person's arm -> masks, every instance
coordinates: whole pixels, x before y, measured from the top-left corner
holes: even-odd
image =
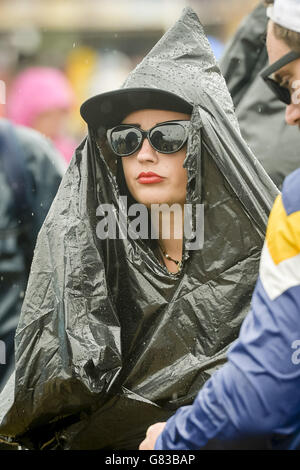
[[[231,348],[228,355],[228,362],[205,384],[192,405],[179,409],[175,415],[169,419],[163,431],[156,440],[155,449],[201,449],[210,439],[232,440],[251,435],[289,434],[299,428],[300,390],[300,201],[294,201],[290,195],[295,193],[300,181],[300,175],[298,171],[286,180],[282,196],[278,196],[269,219],[268,229],[260,266],[260,276],[253,295],[251,310],[244,321],[238,339]]]

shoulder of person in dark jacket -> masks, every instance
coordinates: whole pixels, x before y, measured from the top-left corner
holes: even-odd
[[[23,126],[15,126],[16,133],[24,152],[25,161],[25,165],[32,178],[33,204],[34,202],[33,214],[34,226],[36,232],[39,230],[48,212],[60,184],[63,175],[66,170],[66,166],[61,155],[58,152],[50,140],[36,131]]]
[[[250,85],[255,78],[268,61],[267,53],[265,45],[267,21],[266,10],[262,4],[259,4],[241,23],[239,27],[228,43],[219,64],[232,98],[235,107],[237,107]]]

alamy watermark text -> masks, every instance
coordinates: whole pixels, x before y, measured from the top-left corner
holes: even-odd
[[[204,238],[204,204],[184,204],[184,206],[175,203],[170,206],[167,204],[152,204],[150,210],[143,204],[136,203],[127,207],[127,196],[120,196],[118,203],[118,210],[113,204],[105,203],[98,206],[96,213],[97,217],[101,217],[101,220],[97,223],[96,232],[99,239],[125,239],[129,238],[134,239],[168,239],[172,238],[177,239],[181,239],[184,237],[187,242],[189,251],[203,248]]]

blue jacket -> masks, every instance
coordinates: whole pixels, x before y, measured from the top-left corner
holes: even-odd
[[[242,436],[279,434],[288,436],[300,430],[300,192],[300,169],[294,172],[285,179],[281,194],[277,198],[270,215],[265,242],[261,257],[259,277],[252,299],[251,309],[244,321],[238,338],[228,351],[228,362],[212,376],[198,394],[193,405],[180,408],[174,416],[169,419],[164,430],[156,442],[155,449],[201,449],[210,439],[231,440],[237,439]],[[294,441],[290,440],[287,448],[295,448],[299,443],[296,436]]]

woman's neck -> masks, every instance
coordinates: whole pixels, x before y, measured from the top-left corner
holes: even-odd
[[[159,237],[158,242],[163,256],[164,262],[168,270],[175,273],[178,272],[178,264],[174,263],[176,261],[180,262],[182,259],[183,249],[182,245],[184,225],[184,210],[182,206],[181,210],[160,212],[159,223]]]

